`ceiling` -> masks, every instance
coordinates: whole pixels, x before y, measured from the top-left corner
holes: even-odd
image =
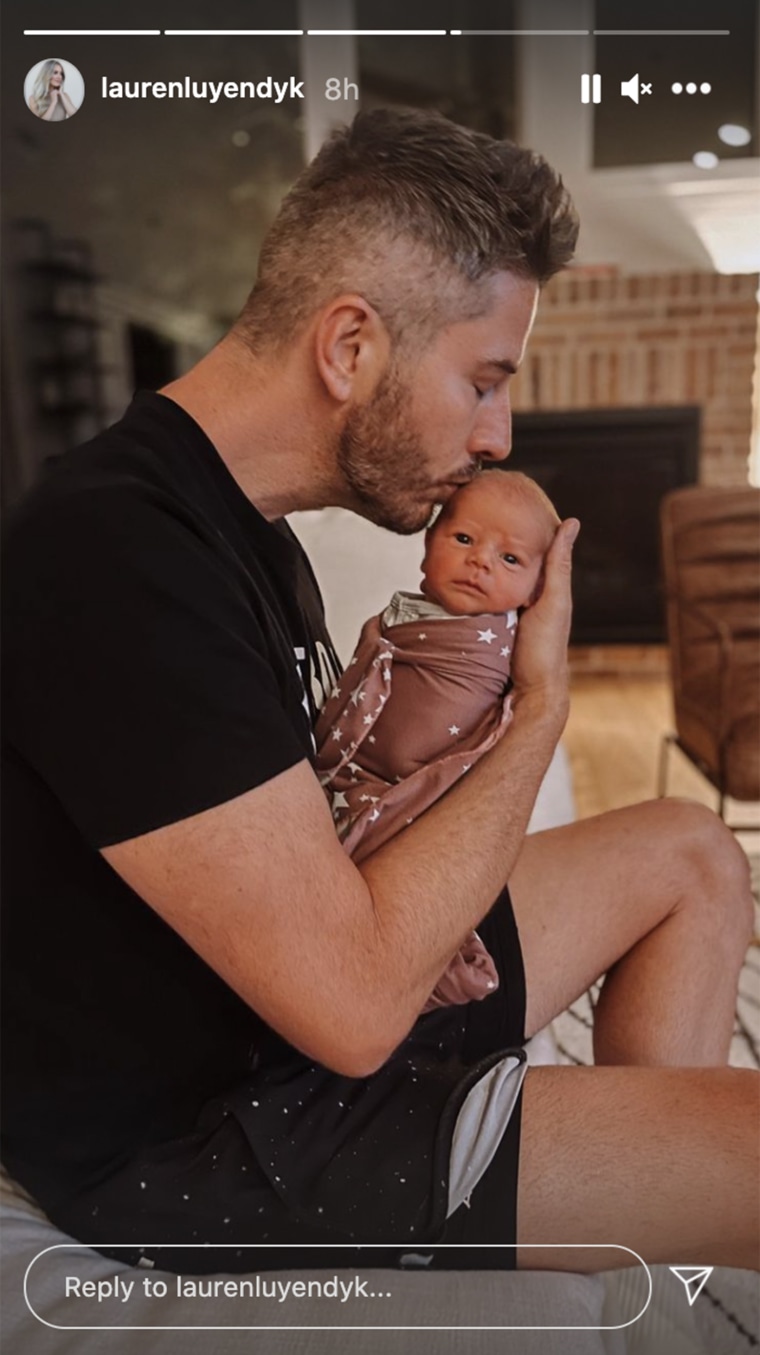
[[[143,297],[169,314],[203,316],[209,324],[222,325],[239,310],[253,278],[260,239],[303,161],[306,128],[314,106],[313,90],[307,102],[152,100],[101,99],[101,81],[200,79],[217,81],[297,78],[306,44],[329,40],[311,38],[121,38],[55,39],[23,38],[20,32],[33,8],[39,27],[53,22],[57,6],[6,0],[2,90],[6,219],[41,218],[57,233],[90,240],[98,268],[115,288]],[[614,167],[600,149],[615,118],[634,122],[633,143],[655,109],[620,99],[614,86],[621,58],[585,39],[445,39],[361,39],[356,56],[364,103],[403,101],[435,106],[474,125],[536,145],[561,169],[579,203],[583,221],[581,262],[643,272],[695,267],[748,271],[760,269],[760,190],[756,158],[729,156],[707,175],[687,160],[665,163],[657,159],[665,138],[648,131],[652,160]],[[49,55],[77,64],[85,80],[86,98],[80,113],[67,124],[43,125],[25,108],[21,89],[27,68]],[[471,22],[490,23],[497,9],[516,25],[546,27],[561,13],[563,28],[595,22],[588,0],[516,0],[509,8],[482,0]],[[130,24],[162,24],[209,25],[209,6],[198,0],[160,8],[135,0]],[[225,27],[271,23],[271,6],[257,0],[219,0]],[[594,110],[579,103],[580,73],[596,60],[608,74],[595,133]],[[359,0],[361,23],[390,22],[397,10],[410,23],[408,4]],[[466,0],[448,0],[434,7],[439,23],[452,24]],[[301,10],[287,0],[278,7],[278,23],[299,25]],[[675,106],[662,103],[662,127],[676,116]],[[745,82],[753,83],[756,61],[752,58]]]

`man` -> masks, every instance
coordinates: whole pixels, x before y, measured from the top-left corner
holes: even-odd
[[[242,1243],[498,1243],[492,1264],[514,1264],[514,1243],[618,1243],[654,1260],[756,1265],[754,1077],[724,1068],[751,911],[745,858],[714,815],[681,802],[644,805],[525,839],[529,811],[566,719],[570,555],[577,522],[562,525],[548,559],[544,594],[523,620],[514,660],[514,717],[509,736],[422,818],[357,869],[342,851],[311,765],[311,727],[335,663],[307,565],[280,519],[292,510],[342,504],[395,531],[414,532],[480,467],[510,453],[510,379],[522,360],[542,283],[570,260],[578,227],[563,185],[541,159],[426,114],[366,114],[326,145],[289,194],[262,250],[257,283],[236,326],[211,354],[161,395],[140,396],[122,422],[76,454],[26,503],[12,533],[6,570],[7,916],[5,1162],[58,1224],[91,1243],[138,1243],[166,1269],[281,1266],[282,1252],[254,1262]],[[520,1088],[524,1041],[606,971],[595,1029],[596,1068],[533,1068]],[[416,1016],[463,937],[476,925],[500,969],[500,990],[483,1003]],[[624,1253],[516,1251],[519,1265],[599,1269]],[[236,1253],[160,1250],[160,1246],[239,1242]]]

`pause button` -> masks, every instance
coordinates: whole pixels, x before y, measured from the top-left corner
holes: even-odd
[[[597,72],[592,75],[584,73],[581,78],[581,102],[585,104],[592,102],[595,104],[601,103],[601,76]]]

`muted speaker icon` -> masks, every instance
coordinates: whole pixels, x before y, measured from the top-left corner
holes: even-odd
[[[639,82],[639,76],[637,72],[631,79],[621,82],[621,95],[630,98],[638,105],[640,94],[645,95],[652,95],[652,83]]]

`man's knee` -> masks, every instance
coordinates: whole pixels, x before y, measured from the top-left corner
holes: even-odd
[[[714,811],[692,801],[669,799],[657,803],[666,808],[668,833],[672,840],[675,862],[682,881],[684,906],[696,908],[714,923],[719,934],[726,942],[736,944],[743,952],[751,939],[754,923],[754,914],[748,859],[731,831]]]

